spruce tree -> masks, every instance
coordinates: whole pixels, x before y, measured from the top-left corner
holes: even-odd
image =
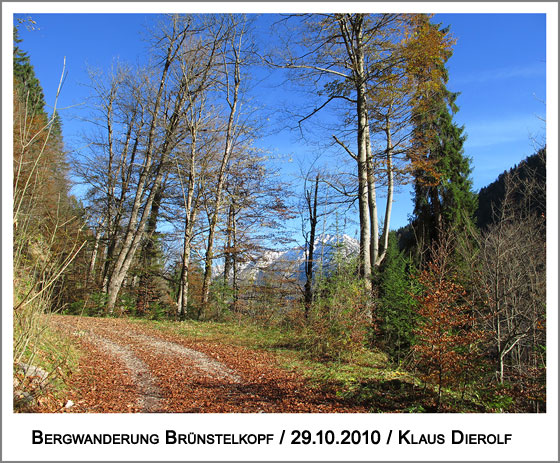
[[[45,104],[43,92],[40,84],[35,74],[34,68],[31,64],[29,55],[18,46],[23,40],[19,38],[18,29],[14,26],[13,33],[13,39],[14,43],[13,50],[13,66],[14,86],[20,99],[26,103],[28,109],[28,113],[35,115],[42,113],[44,110]]]
[[[443,73],[445,82],[440,91],[428,96],[429,101],[423,101],[422,110],[417,112],[414,119],[415,127],[413,141],[425,160],[426,169],[417,169],[414,173],[414,204],[413,225],[418,242],[418,250],[421,256],[429,259],[428,249],[440,240],[440,233],[445,230],[465,230],[473,223],[477,204],[476,194],[472,191],[471,170],[471,160],[464,155],[463,145],[466,139],[463,128],[453,122],[453,116],[459,110],[455,102],[458,94],[448,91],[445,87],[447,80],[447,73]]]
[[[398,361],[402,358],[413,342],[414,318],[414,304],[412,280],[410,276],[412,268],[410,259],[408,259],[399,251],[395,232],[390,232],[386,257],[381,269],[379,280],[379,297],[377,315],[385,349]]]

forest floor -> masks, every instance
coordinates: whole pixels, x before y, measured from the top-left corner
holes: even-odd
[[[353,400],[344,399],[331,392],[318,388],[296,371],[280,367],[274,353],[223,342],[210,341],[154,328],[148,324],[113,318],[96,318],[58,315],[51,318],[51,327],[69,337],[80,352],[78,365],[66,381],[63,402],[71,401],[72,407],[60,407],[58,411],[83,413],[172,412],[199,413],[259,412],[288,413],[314,413],[369,412],[368,407]]]

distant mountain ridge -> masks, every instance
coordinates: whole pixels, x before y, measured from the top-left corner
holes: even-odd
[[[536,153],[528,157],[515,166],[499,175],[496,180],[480,190],[478,197],[478,206],[476,214],[477,224],[479,228],[484,229],[494,222],[493,210],[497,210],[501,205],[504,199],[506,184],[506,175],[516,178],[517,185],[514,189],[513,194],[514,201],[519,204],[523,203],[528,205],[531,211],[539,214],[546,214],[546,148],[543,148]],[[523,188],[524,183],[530,179],[535,184],[526,192]]]
[[[299,246],[283,251],[267,251],[253,261],[238,264],[237,272],[239,280],[246,283],[252,282],[260,285],[271,278],[276,279],[292,280],[294,282],[301,283],[305,282],[305,250],[303,246]],[[338,256],[344,260],[359,254],[359,241],[347,235],[333,235],[327,234],[319,237],[315,240],[314,259],[314,273],[322,272],[328,273],[333,270]],[[223,274],[223,265],[216,269],[218,274]]]
[[[254,283],[259,284],[276,279],[290,280],[301,285],[305,282],[305,249],[302,245],[285,251],[269,250],[249,261],[238,264],[237,271],[239,280],[245,283]],[[537,182],[542,185],[546,185],[546,149],[544,148],[537,153],[525,159],[515,166],[499,175],[496,180],[480,190],[479,195],[479,203],[476,213],[477,225],[483,229],[493,222],[492,209],[500,205],[503,200],[505,188],[505,178],[508,173],[523,181],[530,176],[536,177]],[[316,275],[321,272],[328,274],[334,267],[337,254],[343,260],[359,255],[359,241],[345,234],[339,235],[326,234],[315,239],[314,258],[314,271]],[[400,250],[410,245],[413,238],[410,224],[397,230]],[[546,197],[542,197],[543,188],[534,198],[529,198],[536,212],[546,214]],[[216,274],[223,275],[223,265],[218,265],[216,269]],[[524,192],[516,191],[515,196],[519,201]]]
[[[505,193],[505,181],[508,174],[516,178],[518,182],[524,183],[530,176],[534,179],[538,188],[532,190],[529,195],[518,188],[513,195],[515,202],[529,204],[531,211],[540,215],[546,213],[546,146],[522,161],[518,164],[500,174],[496,180],[481,188],[478,194],[478,205],[475,214],[476,224],[482,231],[494,222],[493,210],[498,210],[503,201]],[[396,230],[399,250],[412,250],[416,244],[416,238],[412,225],[409,223]]]

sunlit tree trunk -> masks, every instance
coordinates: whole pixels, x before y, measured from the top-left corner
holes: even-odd
[[[158,90],[153,103],[152,117],[147,138],[144,163],[139,178],[124,238],[111,275],[108,281],[106,310],[110,313],[114,311],[118,295],[144,233],[145,227],[150,214],[156,193],[162,181],[164,173],[164,165],[172,147],[174,135],[178,125],[180,116],[186,96],[186,88],[184,79],[181,80],[181,85],[177,92],[174,110],[165,128],[164,140],[158,150],[159,154],[158,164],[154,166],[156,132],[163,95],[168,76],[169,70],[186,38],[187,27],[174,18],[172,34],[168,36],[168,44],[164,66],[162,72]],[[147,197],[144,201],[149,178],[156,174]]]
[[[344,15],[337,17],[348,55],[353,62],[352,71],[352,81],[356,88],[357,134],[358,201],[360,230],[360,249],[359,253],[360,267],[360,272],[363,278],[366,290],[371,291],[371,279],[372,265],[370,248],[372,237],[377,232],[371,229],[371,217],[376,222],[377,214],[371,216],[376,210],[375,190],[372,170],[368,173],[368,152],[371,151],[367,101],[367,95],[362,28],[364,19],[363,15]]]
[[[228,209],[227,218],[226,237],[226,241],[224,253],[224,286],[229,286],[229,279],[233,264],[234,246],[233,228],[234,226],[234,213],[235,207],[234,203],[235,199],[231,197],[230,202]]]
[[[98,224],[95,236],[94,244],[90,260],[90,263],[87,274],[86,281],[90,282],[91,281],[95,281],[96,271],[97,257],[100,245],[101,237],[103,233],[103,229],[105,221],[100,218]]]
[[[197,211],[194,195],[195,197],[196,171],[196,152],[198,123],[195,123],[191,128],[191,141],[190,158],[189,162],[190,166],[187,189],[184,196],[185,220],[183,238],[183,247],[181,263],[181,268],[180,285],[177,303],[178,303],[177,311],[180,318],[185,319],[189,294],[188,271],[190,260],[191,244]],[[179,168],[178,175],[180,176]]]
[[[381,239],[382,243],[381,249],[375,260],[375,266],[381,265],[386,255],[389,237],[389,227],[391,215],[394,189],[393,151],[393,147],[391,131],[390,117],[388,114],[386,117],[385,131],[386,137],[386,165],[387,187],[387,194],[385,216],[382,235]]]
[[[231,41],[227,46],[231,48],[229,56],[224,56],[224,81],[227,104],[229,108],[229,112],[227,125],[225,133],[225,141],[223,155],[217,175],[216,180],[216,187],[214,201],[214,208],[210,218],[209,228],[205,258],[205,265],[202,289],[202,299],[198,317],[200,318],[201,312],[206,309],[209,299],[210,289],[210,285],[212,274],[212,266],[214,255],[214,243],[217,223],[222,203],[222,199],[225,179],[229,161],[232,154],[234,141],[236,133],[236,123],[241,77],[241,46],[244,32],[241,28],[237,31],[233,30]],[[233,63],[227,63],[228,59],[232,59]]]

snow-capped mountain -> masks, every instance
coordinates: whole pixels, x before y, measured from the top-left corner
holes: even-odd
[[[273,280],[289,280],[301,283],[305,282],[305,248],[301,246],[284,251],[267,251],[253,261],[238,264],[238,278],[245,283],[253,282],[258,284]],[[359,242],[347,235],[325,235],[315,239],[314,256],[314,274],[321,272],[328,274],[334,266],[337,258],[343,260],[358,254],[359,250]],[[218,274],[224,271],[222,266],[216,270]]]

